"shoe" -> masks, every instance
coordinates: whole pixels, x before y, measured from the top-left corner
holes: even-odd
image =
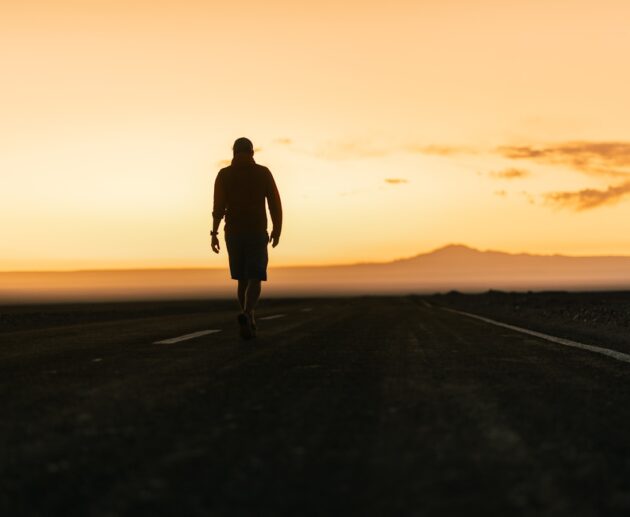
[[[254,336],[250,319],[248,315],[244,313],[242,313],[237,316],[237,320],[240,328],[240,335],[242,339],[250,339]]]

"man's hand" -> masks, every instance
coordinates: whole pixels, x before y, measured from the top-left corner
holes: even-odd
[[[274,229],[271,233],[269,240],[269,241],[272,245],[273,249],[274,248],[278,245],[280,238],[280,231],[278,231]]]
[[[217,235],[212,235],[211,238],[211,245],[212,251],[218,254],[220,250],[220,245],[219,240]]]

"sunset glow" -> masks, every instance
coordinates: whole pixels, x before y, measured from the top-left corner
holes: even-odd
[[[393,260],[457,242],[483,249],[549,254],[630,255],[630,104],[628,100],[630,40],[630,4],[623,0],[582,1],[494,0],[299,2],[104,1],[0,1],[0,99],[0,212],[3,222],[0,243],[0,271],[137,268],[226,267],[226,253],[215,256],[209,248],[212,185],[236,137],[248,136],[258,149],[254,158],[273,172],[283,200],[285,221],[281,244],[271,252],[272,265],[334,264]]]

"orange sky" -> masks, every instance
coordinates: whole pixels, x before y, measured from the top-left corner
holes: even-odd
[[[2,115],[0,119],[0,270],[142,267],[224,267],[227,257],[210,253],[208,238],[212,182],[235,137],[249,136],[260,149],[255,158],[272,169],[283,197],[286,224],[281,245],[272,252],[272,264],[321,264],[387,260],[412,255],[452,242],[508,251],[577,254],[630,254],[630,104],[627,100],[630,4],[626,1],[531,0],[310,2],[248,1],[221,4],[198,1],[0,1],[0,50]]]

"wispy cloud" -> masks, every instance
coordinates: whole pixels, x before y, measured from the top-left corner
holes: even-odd
[[[408,183],[408,180],[407,179],[399,178],[386,178],[384,181],[389,184],[395,185],[399,184],[403,184]]]
[[[521,179],[529,176],[532,174],[528,171],[523,169],[511,168],[507,169],[488,173],[489,176],[493,178],[510,180],[517,179]]]
[[[537,146],[524,145],[520,146],[506,146],[498,147],[496,151],[504,157],[515,160],[531,160],[540,163],[565,166],[589,175],[604,178],[626,178],[621,183],[611,184],[602,188],[589,188],[576,191],[558,191],[548,193],[542,196],[545,204],[582,211],[618,203],[630,194],[630,182],[627,178],[630,177],[630,142],[611,141],[605,142],[581,141],[570,141],[560,143]]]
[[[449,156],[461,154],[475,154],[477,151],[469,147],[446,145],[425,145],[411,144],[403,147],[404,150],[411,153],[415,153],[442,156]]]
[[[498,190],[494,192],[494,195],[500,197],[505,197],[507,196],[507,192],[504,190]]]
[[[568,166],[582,172],[593,175],[615,177],[627,176],[630,172],[630,142],[601,142],[574,141],[543,146],[504,146],[497,148],[497,152],[504,157],[512,159],[528,159],[543,163]]]
[[[291,145],[293,142],[294,141],[290,138],[276,138],[273,142],[280,145]]]
[[[363,141],[359,140],[341,140],[328,142],[322,145],[312,153],[319,158],[332,159],[356,159],[375,158],[382,157],[397,153],[404,153],[432,155],[446,157],[461,154],[473,154],[478,152],[469,147],[446,145],[404,144],[396,145],[382,144],[367,140]]]
[[[630,194],[630,181],[616,185],[610,186],[605,189],[596,189],[590,188],[577,191],[558,192],[546,193],[545,198],[547,202],[562,207],[571,208],[577,211],[582,211],[617,203]]]

